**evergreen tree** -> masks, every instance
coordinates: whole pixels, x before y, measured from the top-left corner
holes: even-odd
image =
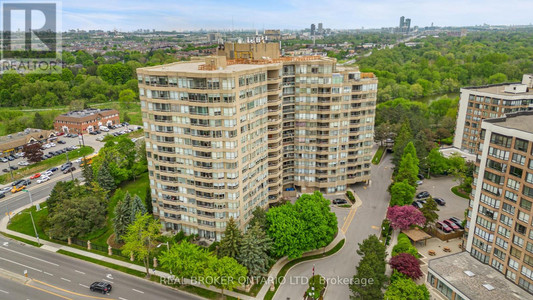
[[[402,157],[404,157],[408,152],[413,157],[415,165],[418,166],[419,166],[420,162],[417,156],[417,152],[413,143],[414,142],[409,142],[404,149],[404,151]]]
[[[84,163],[82,167],[82,175],[84,179],[86,185],[91,185],[94,179],[94,175],[92,165],[90,164]]]
[[[424,216],[426,220],[424,226],[425,227],[432,224],[433,223],[437,220],[439,216],[438,217],[437,211],[439,211],[437,204],[434,199],[431,197],[426,200],[427,201],[425,202],[420,210]]]
[[[153,214],[153,206],[151,193],[151,189],[148,187],[146,191],[146,195],[145,199],[146,209],[149,214]]]
[[[135,216],[139,215],[138,214],[139,212],[142,216],[143,215],[147,213],[146,208],[143,203],[142,199],[137,195],[135,195],[131,203],[131,210],[132,222],[135,221]]]
[[[387,254],[386,251],[386,247],[375,235],[371,235],[361,243],[359,245],[357,252],[362,257],[356,269],[356,274],[350,287],[353,294],[352,299],[383,299],[383,294],[382,289],[388,277],[385,275],[386,265],[385,259]],[[373,280],[373,284],[368,284],[369,279]]]
[[[100,186],[106,190],[111,191],[115,189],[116,185],[114,179],[111,174],[107,163],[103,162],[105,163],[102,163],[98,171],[97,177],[97,181]]]
[[[113,220],[114,231],[115,235],[115,242],[121,242],[124,235],[127,231],[128,226],[132,223],[131,216],[131,198],[128,192],[125,198],[119,201],[115,207],[114,212],[115,216]]]
[[[253,215],[252,219],[250,220],[249,225],[250,228],[256,225],[256,224],[260,226],[262,230],[266,231],[268,226],[266,214],[266,210],[259,206],[257,206],[252,213]]]
[[[268,271],[269,263],[270,259],[268,253],[272,245],[272,241],[266,234],[259,224],[255,224],[245,233],[243,237],[239,255],[237,257],[237,261],[248,269],[248,275],[252,278],[260,276]]]
[[[416,186],[416,182],[418,181],[418,177],[417,177],[419,169],[416,163],[417,159],[415,160],[410,153],[406,153],[402,159],[399,166],[397,175],[394,180],[398,182],[406,180],[411,186]]]
[[[402,125],[397,136],[396,136],[393,148],[394,153],[393,158],[393,162],[397,167],[399,162],[403,155],[403,151],[407,144],[411,141],[413,137],[411,131],[410,125],[408,120],[405,120]]]
[[[39,112],[36,112],[34,115],[33,123],[33,127],[39,129],[46,129],[46,125],[44,120],[42,116]]]
[[[233,258],[237,258],[239,254],[242,241],[242,234],[237,225],[237,224],[233,218],[230,218],[226,226],[224,237],[221,241],[218,250],[218,256],[221,257],[227,256]]]

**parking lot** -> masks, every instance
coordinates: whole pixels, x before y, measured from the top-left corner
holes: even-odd
[[[140,128],[136,125],[130,125],[128,126],[124,126],[109,130],[109,132],[102,132],[99,134],[94,135],[86,134],[81,138],[76,135],[68,137],[67,135],[63,135],[50,139],[47,144],[48,146],[42,148],[43,155],[48,156],[45,158],[50,158],[59,154],[68,148],[79,147],[82,145],[91,146],[97,153],[103,144],[100,140],[107,134],[113,134],[118,135],[122,132],[127,133],[127,131],[134,131]],[[9,166],[17,168],[25,167],[29,164],[25,158],[14,155],[15,159],[7,162],[0,162],[0,166],[1,174],[9,174]],[[57,152],[53,156],[52,152]]]
[[[446,206],[438,206],[440,211],[438,213],[440,221],[452,217],[456,217],[463,221],[464,217],[464,213],[468,206],[469,200],[455,195],[451,190],[452,187],[457,186],[459,182],[453,180],[453,177],[449,176],[440,176],[438,177],[433,177],[430,179],[424,179],[422,184],[417,189],[417,194],[422,191],[426,191],[430,193],[432,197],[436,197],[444,199],[446,202]]]

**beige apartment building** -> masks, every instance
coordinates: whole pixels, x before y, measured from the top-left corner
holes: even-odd
[[[491,85],[485,86],[461,88],[460,95],[459,109],[453,145],[456,148],[475,154],[480,141],[479,136],[481,129],[481,122],[483,119],[500,117],[507,113],[529,110],[533,109],[533,74],[524,74],[521,83],[510,83]]]
[[[159,216],[166,230],[182,230],[188,234],[197,233],[201,237],[220,240],[228,219],[233,217],[243,229],[251,217],[253,209],[258,206],[265,208],[285,197],[319,190],[325,193],[344,192],[348,185],[369,180],[377,86],[377,79],[372,73],[360,73],[357,68],[338,67],[334,59],[314,56],[294,57],[280,57],[279,44],[274,43],[244,44],[227,43],[218,49],[218,55],[197,61],[174,63],[160,66],[141,68],[137,70],[155,215]]]
[[[509,280],[533,294],[533,214],[532,210],[533,192],[533,111],[510,113],[503,117],[483,120],[480,130],[480,148],[477,155],[476,168],[474,174],[474,191],[471,196],[467,220],[468,234],[466,249],[474,257],[483,263],[490,265]]]

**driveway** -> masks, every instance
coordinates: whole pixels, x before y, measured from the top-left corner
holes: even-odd
[[[392,167],[390,156],[385,156],[379,166],[372,166],[372,178],[369,185],[359,184],[351,187],[362,203],[350,209],[333,207],[332,211],[336,213],[339,223],[339,230],[345,230],[346,240],[344,247],[334,255],[323,259],[301,263],[290,269],[286,276],[285,281],[279,288],[274,298],[280,300],[298,300],[302,298],[308,286],[306,279],[312,276],[314,266],[315,274],[319,274],[326,278],[328,285],[326,299],[348,299],[351,294],[349,284],[353,277],[360,259],[356,252],[358,245],[371,234],[379,235],[381,223],[385,216],[389,201],[389,196],[387,189],[391,181]]]

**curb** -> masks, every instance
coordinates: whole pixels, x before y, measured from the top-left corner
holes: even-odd
[[[16,281],[22,284],[26,284],[29,280],[30,282],[30,278],[26,277],[23,275],[17,274],[13,272],[4,269],[0,269],[1,270],[0,275],[0,277],[4,278],[8,280]]]

